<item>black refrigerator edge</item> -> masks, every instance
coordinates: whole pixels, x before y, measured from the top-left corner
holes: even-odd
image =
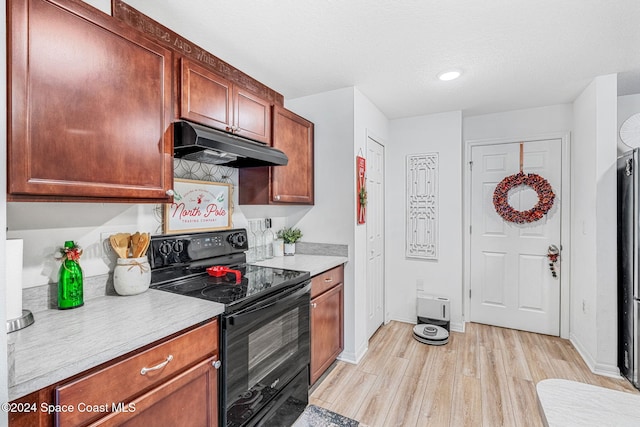
[[[639,285],[638,268],[640,252],[638,246],[640,244],[639,229],[640,214],[638,209],[640,188],[638,174],[639,162],[639,149],[637,148],[619,157],[617,163],[617,226],[618,253],[618,364],[621,374],[629,380],[636,388],[640,389],[640,384],[638,380],[638,372],[640,365],[638,319],[639,321]]]

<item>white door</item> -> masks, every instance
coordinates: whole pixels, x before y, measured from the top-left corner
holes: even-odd
[[[523,169],[524,173],[536,173],[548,181],[556,196],[552,209],[541,219],[533,223],[521,224],[506,221],[496,213],[493,203],[493,194],[497,184],[507,176],[517,173],[520,169],[520,143],[472,146],[471,183],[470,321],[558,336],[560,331],[560,274],[553,278],[547,255],[551,244],[560,248],[561,212],[561,139],[524,142]],[[509,192],[509,204],[518,211],[530,210],[538,201],[537,193],[529,187],[523,186]]]
[[[384,147],[369,137],[367,141],[366,170],[367,194],[366,217],[367,245],[367,270],[366,274],[367,292],[367,331],[369,339],[384,322],[384,196]]]

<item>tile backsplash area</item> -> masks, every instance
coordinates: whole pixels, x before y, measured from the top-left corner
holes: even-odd
[[[73,203],[9,202],[7,206],[7,239],[23,239],[23,289],[56,283],[60,263],[55,259],[58,249],[68,240],[74,240],[83,250],[80,262],[86,277],[96,277],[100,283],[99,288],[104,289],[105,276],[113,270],[116,258],[108,243],[108,237],[112,234],[123,232],[133,233],[137,231],[162,234],[164,205],[157,204],[93,203]],[[273,232],[285,226],[293,226],[309,211],[310,207],[290,206],[238,206],[238,169],[187,161],[183,159],[174,159],[174,174],[176,178],[229,183],[233,184],[232,205],[233,210],[232,223],[233,228],[248,228],[248,219],[269,217],[273,219]]]

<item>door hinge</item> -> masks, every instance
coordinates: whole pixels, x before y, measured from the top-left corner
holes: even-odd
[[[471,171],[473,166],[473,161],[469,161],[469,166]]]
[[[472,227],[470,224],[469,228],[469,232],[471,235],[472,231]]]
[[[469,289],[469,297],[471,300],[471,289]]]

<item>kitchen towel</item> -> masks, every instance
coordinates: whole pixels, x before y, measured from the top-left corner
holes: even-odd
[[[5,283],[6,297],[5,301],[6,305],[6,319],[9,320],[22,317],[22,282],[23,260],[23,239],[7,239],[5,248],[6,262],[6,270]]]

